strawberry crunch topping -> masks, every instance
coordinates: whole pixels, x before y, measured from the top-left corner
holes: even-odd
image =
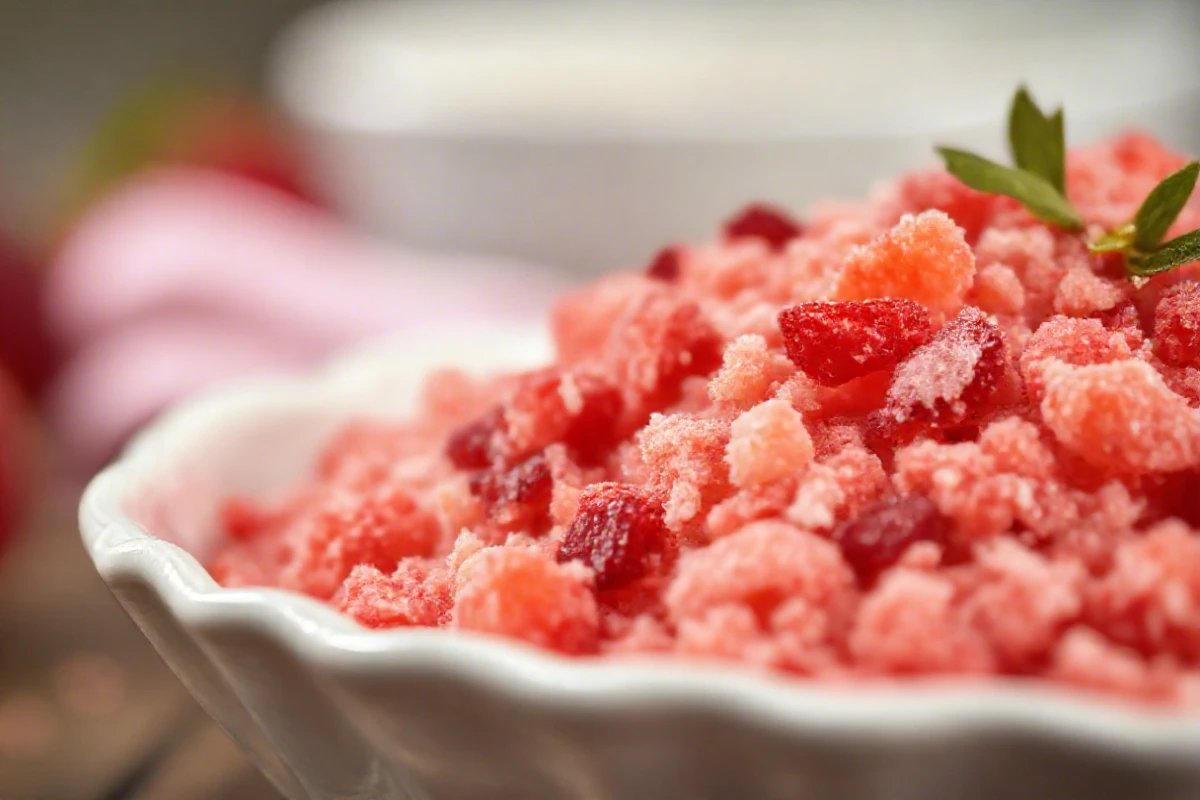
[[[1044,114],[1023,91],[1014,102],[1014,167],[943,147],[947,168],[909,174],[867,202],[822,210],[801,223],[765,205],[747,207],[708,243],[670,247],[634,272],[615,274],[564,296],[553,314],[556,362],[531,373],[485,377],[438,372],[415,422],[357,421],[331,442],[309,481],[275,500],[231,498],[222,513],[228,540],[209,566],[221,584],[278,586],[325,599],[366,627],[433,626],[510,637],[577,657],[652,652],[723,661],[812,679],[960,674],[1027,677],[1179,707],[1200,708],[1200,250],[1200,203],[1189,198],[1197,170],[1149,137],[1135,134],[1070,151],[1061,147],[1062,113]]]

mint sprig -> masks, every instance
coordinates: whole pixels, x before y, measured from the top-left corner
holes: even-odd
[[[1200,172],[1200,162],[1192,162],[1159,183],[1144,200],[1131,222],[1110,231],[1087,245],[1093,253],[1119,252],[1123,255],[1127,275],[1132,278],[1143,278],[1169,270],[1200,258],[1200,231],[1194,231],[1162,244],[1163,237],[1182,211],[1194,189]]]
[[[1061,107],[1048,115],[1043,112],[1025,87],[1021,85],[1013,97],[1008,120],[1009,145],[1015,167],[1008,167],[971,153],[947,147],[936,147],[948,171],[968,186],[979,191],[1012,197],[1037,219],[1072,232],[1083,231],[1084,225],[1082,218],[1066,197],[1064,116]],[[1190,232],[1163,243],[1162,239],[1183,210],[1200,176],[1200,162],[1192,162],[1159,183],[1144,200],[1131,221],[1096,236],[1086,244],[1092,253],[1121,253],[1128,278],[1141,279],[1200,259],[1200,230]]]
[[[1027,170],[1003,166],[980,156],[964,151],[946,147],[937,147],[944,160],[947,170],[968,186],[979,191],[1011,197],[1019,202],[1035,217],[1045,222],[1070,230],[1081,230],[1083,223],[1077,212],[1046,178]]]
[[[1083,230],[1083,220],[1065,196],[1065,150],[1063,117],[1060,109],[1048,117],[1041,110],[1024,87],[1020,87],[1013,98],[1009,115],[1009,144],[1016,167],[1004,166],[977,155],[948,147],[937,147],[948,171],[965,184],[979,191],[1012,197],[1037,219],[1070,231]]]

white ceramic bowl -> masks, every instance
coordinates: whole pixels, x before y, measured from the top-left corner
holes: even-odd
[[[494,331],[428,332],[350,360],[315,378],[261,381],[190,402],[151,427],[87,489],[80,512],[84,540],[108,586],[190,690],[290,800],[647,800],[749,798],[757,800],[821,800],[1136,797],[1144,800],[1200,798],[1200,722],[1071,695],[1055,689],[1000,684],[833,688],[709,667],[688,668],[675,663],[569,660],[511,642],[437,630],[368,631],[315,600],[271,589],[222,589],[198,563],[213,548],[215,501],[230,492],[267,492],[295,480],[310,468],[316,451],[335,426],[353,414],[405,414],[420,378],[435,363],[481,370],[529,366],[544,359],[549,348],[535,331]]]
[[[353,220],[415,245],[508,255],[587,273],[645,262],[664,241],[697,241],[748,200],[771,201],[801,212],[819,198],[861,196],[872,182],[933,161],[936,141],[1001,153],[1005,108],[1018,81],[1027,80],[1042,103],[1065,103],[1069,141],[1078,144],[1135,124],[1188,151],[1200,151],[1200,5],[1191,0],[1009,0],[1001,2],[946,2],[942,0],[727,0],[720,2],[637,0],[340,0],[304,13],[280,38],[270,64],[271,93],[308,136],[323,191]]]

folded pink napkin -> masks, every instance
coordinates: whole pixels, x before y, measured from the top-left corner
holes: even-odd
[[[175,168],[138,176],[89,210],[63,246],[49,274],[48,309],[51,325],[73,352],[50,395],[50,411],[69,453],[90,468],[109,456],[135,427],[179,397],[215,382],[258,372],[296,369],[359,342],[411,326],[485,323],[532,319],[542,315],[564,282],[563,276],[533,266],[500,259],[439,256],[398,248],[355,233],[331,216],[270,189],[215,172]]]

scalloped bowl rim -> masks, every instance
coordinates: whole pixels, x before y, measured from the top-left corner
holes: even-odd
[[[316,599],[275,588],[221,588],[190,553],[154,536],[122,510],[131,487],[143,484],[160,448],[185,446],[225,419],[280,407],[296,396],[320,394],[333,385],[344,389],[384,368],[398,342],[370,347],[305,376],[257,379],[202,394],[177,406],[140,433],[114,463],[95,477],[84,492],[79,517],[84,542],[105,581],[128,577],[150,586],[185,626],[244,629],[273,640],[319,667],[355,674],[427,672],[453,676],[525,702],[590,710],[629,708],[708,709],[795,734],[872,739],[902,736],[960,736],[996,731],[1032,734],[1075,745],[1174,761],[1193,760],[1200,754],[1200,718],[1144,708],[1047,685],[992,679],[829,684],[698,663],[681,670],[679,661],[665,658],[575,659],[496,637],[434,629],[369,630]]]

